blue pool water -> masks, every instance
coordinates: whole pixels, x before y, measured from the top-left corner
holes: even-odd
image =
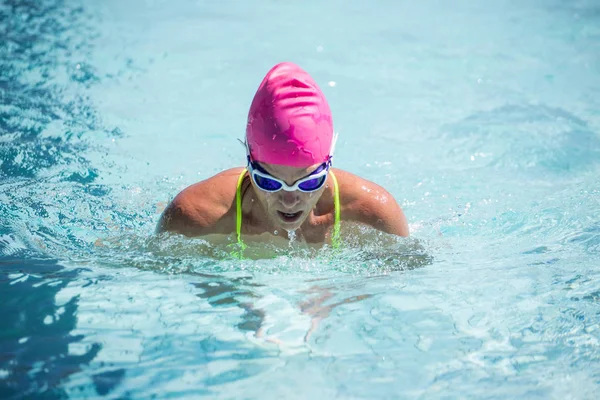
[[[0,397],[89,398],[346,398],[490,398],[593,399],[600,389],[600,8],[596,0],[394,1],[170,1],[2,0],[0,10]],[[335,165],[384,185],[404,207],[414,237],[382,245],[378,237],[364,248],[349,244],[342,254],[307,253],[300,242],[273,258],[241,261],[221,260],[220,253],[201,240],[152,236],[161,209],[179,190],[218,171],[244,163],[244,150],[236,141],[243,136],[247,109],[258,84],[271,65],[286,60],[298,63],[316,78],[330,101],[339,135]]]

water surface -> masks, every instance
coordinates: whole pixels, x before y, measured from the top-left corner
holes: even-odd
[[[35,3],[7,0],[0,4],[0,292],[3,316],[0,332],[0,398],[44,395],[49,398],[193,398],[203,395],[213,398],[263,397],[276,398],[557,398],[592,399],[600,387],[599,347],[600,155],[600,10],[595,1],[494,1],[478,4],[468,1],[308,1],[301,4],[275,1],[104,1],[44,0]],[[285,60],[298,63],[315,77],[330,101],[338,138],[335,165],[383,185],[402,205],[409,220],[413,238],[381,246],[378,239],[364,249],[349,245],[340,255],[325,251],[308,254],[299,242],[270,259],[238,261],[221,257],[203,240],[152,236],[163,206],[184,187],[244,161],[244,150],[236,140],[243,137],[247,110],[260,80],[272,65]]]

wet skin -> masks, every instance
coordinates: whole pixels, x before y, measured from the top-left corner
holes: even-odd
[[[298,191],[290,192],[283,190],[276,192],[266,192],[257,187],[247,174],[242,183],[242,235],[245,242],[259,241],[263,242],[276,236],[287,239],[290,230],[310,244],[330,243],[334,219],[334,196],[333,181],[329,173],[325,185],[317,191],[309,193]],[[173,232],[192,237],[205,237],[212,242],[224,242],[236,230],[236,213],[235,200],[237,180],[243,168],[233,168],[190,186],[178,194],[163,212],[157,227],[157,232]],[[343,235],[345,223],[352,222],[372,227],[380,231],[399,236],[409,236],[409,230],[405,215],[393,196],[380,186],[343,170],[332,169],[338,181]],[[261,167],[273,176],[291,185],[318,168],[319,164],[306,168],[300,168],[262,163]]]

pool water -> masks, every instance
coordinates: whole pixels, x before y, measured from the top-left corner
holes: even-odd
[[[89,398],[407,398],[519,398],[594,399],[600,387],[600,8],[595,0],[388,1],[145,1],[3,0],[0,9],[0,397]],[[201,239],[153,235],[161,210],[181,189],[222,170],[244,163],[243,139],[247,109],[258,84],[269,68],[280,61],[294,61],[313,75],[329,99],[339,137],[334,165],[381,184],[400,202],[409,220],[412,238],[388,241],[371,232],[346,234],[347,246],[340,252],[310,251],[298,240],[264,259],[236,261]]]

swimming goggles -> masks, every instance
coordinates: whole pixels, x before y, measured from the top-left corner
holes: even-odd
[[[302,192],[313,192],[319,190],[325,183],[329,169],[331,165],[331,159],[325,162],[309,175],[298,180],[291,186],[282,180],[275,178],[248,157],[248,170],[253,181],[261,190],[269,192],[276,192],[282,189],[290,192],[298,190]]]
[[[314,171],[307,176],[298,180],[291,186],[282,180],[274,177],[265,170],[256,162],[252,160],[248,143],[240,141],[246,148],[246,152],[248,164],[248,170],[252,180],[261,190],[269,192],[276,192],[282,189],[290,192],[298,190],[302,192],[313,192],[318,190],[323,186],[326,181],[328,172],[331,166],[333,154],[337,140],[337,133],[333,133],[331,149],[329,158]]]

